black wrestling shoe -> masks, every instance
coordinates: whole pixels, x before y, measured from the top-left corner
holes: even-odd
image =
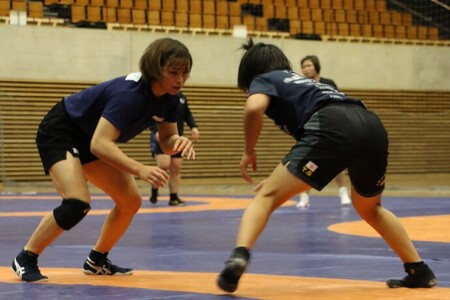
[[[182,199],[177,198],[175,199],[171,199],[168,204],[170,206],[178,206],[183,205],[187,202],[180,200]]]
[[[437,280],[432,270],[424,263],[420,261],[420,263],[404,263],[405,272],[409,275],[401,279],[391,279],[386,281],[387,286],[390,288],[398,288],[402,287],[411,288],[429,288],[433,287],[437,284]]]
[[[151,196],[149,199],[150,203],[155,204],[159,201],[158,200],[156,196]]]
[[[83,273],[87,275],[133,275],[133,270],[129,268],[123,268],[113,264],[111,262],[107,257],[108,253],[102,253],[95,250],[92,250],[85,262],[82,269]]]
[[[38,255],[29,251],[22,250],[13,261],[12,265],[12,269],[23,281],[30,282],[41,282],[48,281],[48,277],[42,275],[38,267],[37,259]]]
[[[157,203],[158,199],[157,200],[158,194],[158,189],[154,188],[152,188],[151,191],[151,195],[149,199],[150,203],[155,204]]]
[[[217,279],[217,285],[223,290],[229,293],[233,292],[237,289],[239,281],[241,277],[245,271],[248,264],[250,255],[247,249],[243,247],[240,247],[235,249],[230,259],[226,262],[226,266],[219,275]]]

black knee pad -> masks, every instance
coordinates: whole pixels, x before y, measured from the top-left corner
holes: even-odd
[[[91,208],[89,204],[83,201],[76,199],[70,198],[68,199],[63,199],[61,205],[53,210],[53,215],[57,223],[61,228],[65,230],[69,230],[79,223],[87,214]]]

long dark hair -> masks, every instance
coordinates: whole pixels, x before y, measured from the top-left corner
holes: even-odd
[[[241,60],[238,72],[238,87],[242,90],[247,91],[254,77],[258,75],[277,70],[287,70],[292,71],[292,67],[290,62],[282,51],[276,46],[271,44],[259,43],[254,44],[252,39],[250,38],[247,43],[242,45],[241,49],[246,51]]]

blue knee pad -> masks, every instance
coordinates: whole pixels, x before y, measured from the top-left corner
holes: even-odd
[[[87,214],[91,208],[89,204],[85,202],[78,199],[71,198],[67,199],[63,199],[61,205],[53,210],[53,215],[58,226],[65,230],[69,230],[79,223]]]

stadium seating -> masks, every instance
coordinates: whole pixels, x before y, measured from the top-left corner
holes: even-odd
[[[17,0],[0,0],[0,21],[7,22],[10,10],[23,10],[28,12],[29,24],[44,24],[35,20],[40,18],[53,19],[64,19],[53,26],[69,23],[83,27],[106,28],[114,30],[170,30],[179,32],[231,35],[235,25],[246,25],[250,36],[264,36],[282,38],[293,38],[336,41],[344,41],[379,42],[396,40],[397,44],[407,40],[432,42],[442,40],[439,28],[414,19],[411,13],[390,7],[385,0],[240,0],[233,1],[219,0],[53,0],[32,1]],[[103,23],[102,27],[97,23]]]

